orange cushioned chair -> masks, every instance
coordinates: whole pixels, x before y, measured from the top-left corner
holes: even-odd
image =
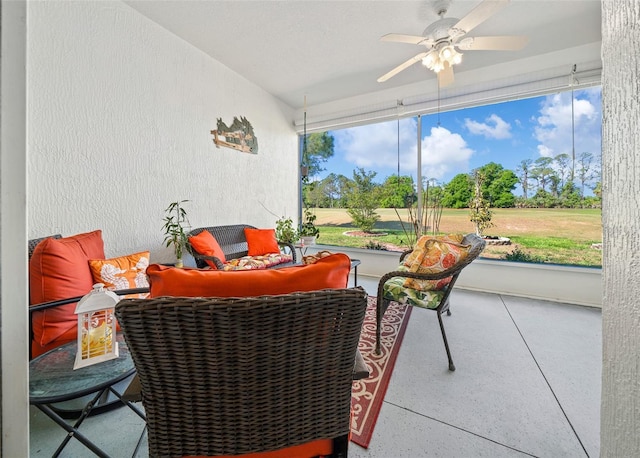
[[[149,456],[239,456],[261,458],[281,458],[323,456],[346,457],[350,424],[351,388],[356,351],[367,302],[367,293],[360,288],[345,289],[351,262],[345,254],[335,254],[311,265],[273,270],[224,272],[181,269],[152,265],[148,269],[153,299],[124,299],[115,308],[138,373],[143,403],[147,417]],[[155,296],[170,293],[171,287],[180,297]],[[244,291],[251,291],[252,297],[235,297]],[[196,297],[220,293],[227,297]],[[257,280],[263,274],[268,280]],[[271,295],[259,295],[261,290]]]

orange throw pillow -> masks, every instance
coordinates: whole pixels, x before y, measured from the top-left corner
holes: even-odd
[[[146,270],[149,264],[149,251],[109,259],[89,260],[89,267],[90,267],[94,283],[103,283],[108,290],[119,290],[133,288],[141,288],[149,286],[148,280],[146,276]],[[148,296],[144,293],[143,297]]]
[[[226,271],[214,270],[182,269],[153,264],[147,269],[152,297],[167,296],[208,297],[241,297],[284,294],[332,288],[346,288],[351,265],[349,257],[342,253],[336,253],[319,260],[315,264],[287,267],[279,269]]]
[[[227,261],[224,252],[215,238],[208,230],[204,230],[196,235],[188,238],[189,242],[195,250],[198,253],[205,256],[213,256],[219,258],[223,264]],[[218,269],[214,262],[210,260],[206,260],[207,264],[213,268],[211,269]]]
[[[59,239],[48,238],[37,245],[29,263],[30,303],[35,304],[85,295],[92,289],[93,279],[88,263],[89,259],[104,259],[104,246],[100,230]],[[34,343],[45,346],[77,326],[77,318],[75,314],[75,303],[32,313],[32,325],[34,333]]]
[[[275,229],[257,229],[245,228],[244,231],[248,246],[248,256],[258,256],[273,253],[279,253],[280,249],[275,236]]]

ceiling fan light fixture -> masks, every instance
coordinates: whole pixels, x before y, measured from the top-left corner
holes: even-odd
[[[454,53],[455,52],[450,62],[451,65],[458,64],[460,64],[462,61],[462,53],[460,53],[454,49]]]
[[[461,63],[462,59],[462,54],[457,51],[453,45],[448,45],[443,47],[440,51],[439,56],[440,56],[440,60],[444,62],[444,61],[448,62],[450,66]]]
[[[442,48],[440,52],[440,56],[442,60],[444,60],[449,61],[452,57],[454,52],[453,47],[449,45]]]
[[[432,51],[427,54],[422,60],[422,64],[426,67],[430,69],[432,69],[432,68],[434,64],[437,59],[437,55],[436,53]]]
[[[450,44],[442,44],[428,53],[422,60],[422,64],[430,70],[436,73],[438,73],[444,69],[446,63],[450,66],[461,63],[462,59],[462,54],[456,50],[454,46]]]

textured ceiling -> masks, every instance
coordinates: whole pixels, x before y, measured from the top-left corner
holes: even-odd
[[[377,83],[377,78],[425,48],[417,45],[380,42],[380,36],[392,32],[420,36],[426,26],[439,18],[434,10],[440,5],[450,5],[445,17],[461,18],[479,4],[480,0],[385,1],[381,0],[290,0],[284,1],[210,0],[196,1],[144,0],[125,2],[141,13],[296,109],[301,108],[306,94],[311,104],[319,104],[430,80],[435,81],[435,76],[418,63],[384,83]],[[468,72],[507,61],[514,61],[600,41],[600,0],[512,0],[509,5],[470,32],[468,36],[527,35],[531,40],[522,51],[466,51],[461,65],[455,67],[457,72]]]

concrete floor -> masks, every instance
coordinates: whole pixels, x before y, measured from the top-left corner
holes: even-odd
[[[452,316],[443,317],[456,369],[455,373],[448,371],[446,356],[435,313],[417,308],[413,311],[369,448],[365,449],[352,443],[349,449],[349,457],[516,457],[525,456],[548,457],[597,457],[599,452],[601,365],[601,313],[599,309],[492,294],[478,293],[455,289],[451,298]],[[144,425],[141,419],[126,407],[86,419],[81,430],[113,457],[131,456]],[[37,410],[31,407],[31,457],[50,457],[66,433]],[[70,440],[61,457],[87,457],[93,454],[75,440]],[[358,282],[374,295],[378,281],[360,276]],[[147,456],[146,442],[136,456]]]

